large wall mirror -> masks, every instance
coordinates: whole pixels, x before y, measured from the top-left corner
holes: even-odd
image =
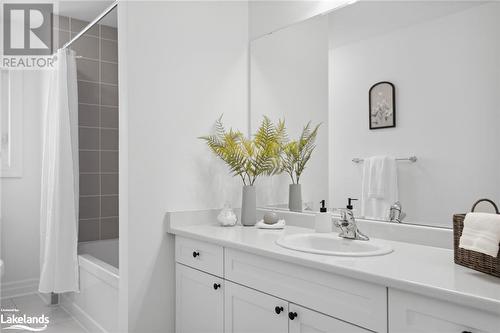
[[[264,114],[274,120],[285,119],[290,136],[297,136],[308,121],[321,124],[315,151],[301,181],[304,210],[318,210],[320,200],[326,199],[330,208],[346,207],[348,198],[367,198],[363,191],[365,160],[374,156],[387,156],[401,159],[396,162],[397,184],[397,198],[404,213],[403,223],[451,227],[452,214],[468,211],[475,200],[485,197],[500,201],[500,117],[500,2],[433,1],[411,2],[361,1],[328,13],[300,22],[254,40],[250,44],[250,109],[251,131],[256,129]],[[282,175],[268,180],[260,186],[259,205],[287,208],[289,176]],[[369,90],[378,82],[390,82],[394,88],[394,106],[390,90],[382,87],[373,94],[382,101],[372,107],[396,112],[395,127],[370,128]],[[361,217],[361,203],[354,203],[355,214]],[[387,220],[386,215],[375,219]]]

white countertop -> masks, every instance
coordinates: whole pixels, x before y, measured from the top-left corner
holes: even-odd
[[[205,241],[267,257],[350,277],[385,286],[425,295],[492,312],[500,315],[500,279],[454,264],[452,250],[428,246],[393,241],[383,240],[391,245],[395,251],[387,255],[372,257],[347,257],[329,256],[305,253],[286,249],[279,246],[274,242],[281,236],[291,234],[312,232],[312,229],[292,226],[288,226],[283,230],[265,230],[252,227],[221,227],[217,225],[177,225],[169,227],[169,233]]]

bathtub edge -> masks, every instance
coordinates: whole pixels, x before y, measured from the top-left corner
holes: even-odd
[[[115,267],[89,254],[79,254],[78,257],[79,264],[79,268],[84,270],[100,279],[112,287],[118,290],[119,284],[119,270]]]

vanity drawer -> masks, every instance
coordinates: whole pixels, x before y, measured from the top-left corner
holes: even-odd
[[[224,263],[223,258],[223,247],[197,240],[176,236],[175,241],[175,257],[177,262],[200,270],[223,278],[223,267]]]
[[[460,333],[464,332],[479,333],[495,333],[500,331],[500,316],[490,313],[435,299],[393,289],[389,289],[389,332],[421,332]]]
[[[353,279],[318,270],[263,257],[232,249],[227,248],[225,254],[225,279],[229,280],[289,301],[334,317],[377,332],[387,332],[387,291],[385,287]]]

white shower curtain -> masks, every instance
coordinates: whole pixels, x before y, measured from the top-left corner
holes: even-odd
[[[45,293],[52,292],[59,293],[79,290],[77,249],[79,186],[78,137],[78,114],[76,62],[74,52],[70,50],[58,50],[55,68],[51,74],[47,109],[44,114],[42,163],[40,229],[41,233],[41,273],[39,287],[39,291]]]

